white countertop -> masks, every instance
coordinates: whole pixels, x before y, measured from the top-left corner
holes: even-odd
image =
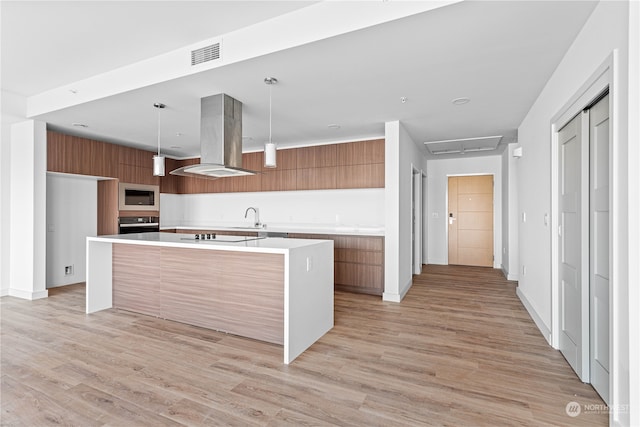
[[[259,231],[278,232],[297,233],[320,234],[349,235],[376,236],[384,236],[384,226],[351,225],[315,224],[267,224],[267,227],[261,228],[256,228],[245,224],[219,223],[215,224],[163,225],[160,230],[176,229],[191,230],[216,230],[239,231],[255,232]]]
[[[195,240],[193,235],[187,234],[155,232],[140,233],[91,237],[87,237],[87,241],[93,241],[126,244],[131,244],[185,248],[191,248],[215,250],[237,251],[269,253],[285,253],[289,250],[319,244],[328,240],[306,239],[268,238],[249,238],[245,241],[239,241],[243,237],[233,236],[219,236],[214,240]]]

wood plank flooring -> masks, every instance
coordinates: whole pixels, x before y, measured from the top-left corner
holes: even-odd
[[[401,304],[382,302],[380,297],[336,292],[334,329],[288,366],[282,364],[282,347],[115,309],[86,316],[83,284],[49,290],[49,298],[30,302],[6,296],[1,300],[1,426],[37,426],[60,425],[78,426],[263,425],[271,426],[292,425],[386,426],[607,425],[609,415],[592,411],[572,418],[565,413],[567,402],[604,405],[591,387],[580,382],[560,354],[547,345],[515,295],[515,284],[505,281],[500,272],[491,268],[427,266]]]

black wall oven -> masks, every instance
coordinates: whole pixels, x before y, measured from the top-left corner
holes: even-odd
[[[159,232],[159,217],[155,216],[146,216],[142,217],[119,217],[119,234],[126,234],[150,232]]]

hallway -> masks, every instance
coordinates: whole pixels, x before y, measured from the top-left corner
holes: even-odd
[[[401,304],[382,302],[379,297],[336,292],[334,328],[289,366],[281,364],[281,347],[235,336],[113,309],[87,316],[84,312],[84,285],[75,285],[51,290],[49,298],[31,302],[11,297],[2,298],[2,425],[214,425],[387,425],[402,426],[433,425],[607,425],[609,415],[591,410],[602,402],[590,386],[580,382],[558,351],[549,347],[516,297],[514,284],[505,280],[500,271],[488,268],[439,266],[426,266]],[[567,416],[565,406],[574,400],[587,409],[575,418]]]

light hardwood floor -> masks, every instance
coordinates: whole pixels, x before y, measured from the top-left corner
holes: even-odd
[[[9,297],[1,298],[1,406],[1,425],[12,426],[69,425],[77,426],[260,425],[418,426],[423,425],[473,426],[518,425],[607,425],[608,414],[591,412],[572,418],[564,413],[567,402],[604,405],[591,387],[580,382],[560,354],[548,346],[516,297],[514,284],[504,280],[500,272],[491,268],[427,266],[401,304],[382,302],[379,297],[336,292],[335,328],[291,364],[283,366],[280,346],[114,309],[84,315],[84,288],[81,284],[50,290],[50,298],[31,302]]]

